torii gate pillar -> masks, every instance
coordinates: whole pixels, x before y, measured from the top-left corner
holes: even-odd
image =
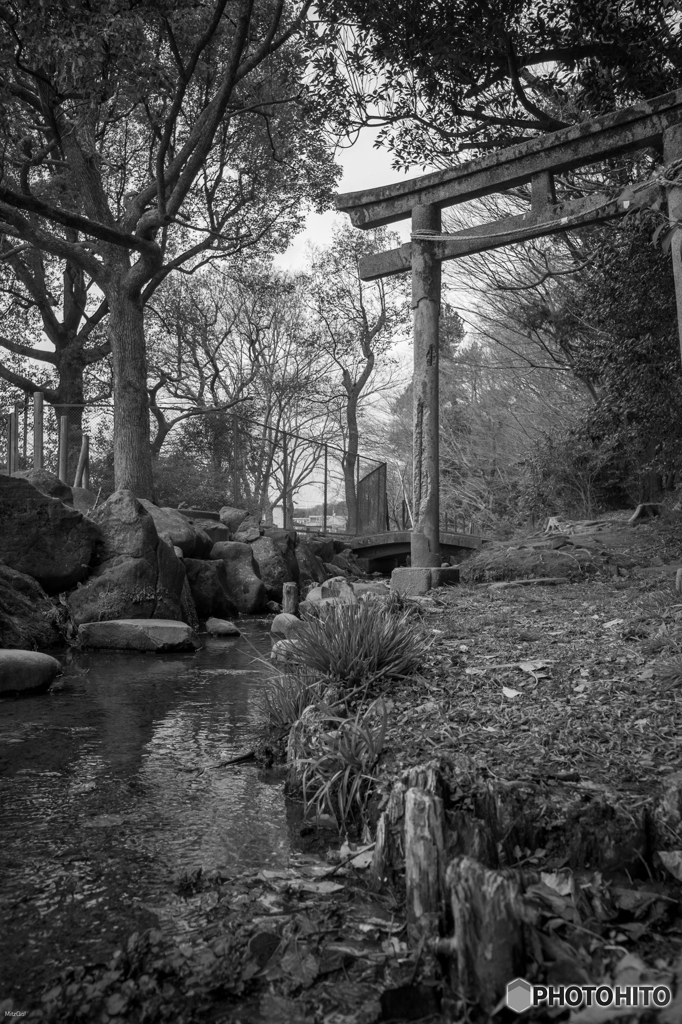
[[[411,566],[436,567],[441,566],[439,524],[439,321],[441,297],[441,260],[435,256],[433,241],[412,237],[412,300],[414,331],[413,414],[413,528],[411,536]],[[412,232],[422,234],[426,232],[441,233],[441,210],[435,205],[417,205],[412,210]]]

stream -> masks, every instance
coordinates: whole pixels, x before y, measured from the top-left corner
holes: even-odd
[[[254,743],[258,696],[268,684],[270,640],[267,623],[251,619],[238,639],[204,638],[204,648],[193,654],[150,655],[104,651],[69,653],[58,688],[49,693],[0,700],[0,1001],[12,997],[17,1010],[37,1003],[42,987],[65,965],[104,963],[131,932],[151,927],[181,927],[179,902],[172,891],[184,873],[282,867],[301,845],[299,809],[284,800],[281,772],[266,772],[251,762],[227,768],[216,765],[249,749]]]

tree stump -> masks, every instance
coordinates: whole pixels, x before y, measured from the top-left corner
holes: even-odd
[[[654,518],[660,514],[660,510],[657,504],[648,502],[650,503],[639,503],[635,511],[628,521],[628,524],[631,525],[642,519]]]
[[[516,872],[490,871],[473,858],[459,857],[452,861],[447,870],[445,884],[453,921],[453,936],[435,944],[433,948],[445,962],[452,994],[459,1009],[478,1007],[486,1019],[505,994],[508,982],[524,974],[527,962],[528,924],[532,924],[533,915],[526,906],[523,897],[523,880]]]
[[[297,615],[299,607],[299,596],[298,585],[294,582],[287,582],[283,584],[282,612]]]
[[[442,913],[444,882],[444,824],[443,801],[432,794],[416,788],[410,788],[405,796],[404,826],[405,875],[408,939],[416,945],[423,937],[435,932]]]

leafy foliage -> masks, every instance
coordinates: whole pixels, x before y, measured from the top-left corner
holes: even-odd
[[[383,125],[379,139],[393,150],[399,163],[407,166],[452,159],[457,152],[504,146],[542,132],[552,131],[635,99],[664,93],[678,86],[682,67],[677,6],[650,0],[569,0],[510,0],[462,0],[386,3],[375,0],[321,0],[317,8],[329,25],[321,34],[323,46],[316,59],[318,82],[338,108],[341,93],[348,97],[342,109],[331,111],[347,131],[363,122]]]

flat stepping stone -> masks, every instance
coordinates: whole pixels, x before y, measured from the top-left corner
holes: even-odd
[[[0,693],[7,693],[36,690],[46,688],[62,670],[61,663],[55,658],[39,652],[11,648],[0,650]]]
[[[206,629],[209,634],[220,636],[230,636],[239,637],[241,633],[237,626],[231,621],[214,617],[210,617],[206,622]]]
[[[181,621],[161,619],[119,619],[81,624],[78,631],[78,637],[84,647],[160,652],[183,651],[194,651],[200,647],[198,637],[189,625]]]

